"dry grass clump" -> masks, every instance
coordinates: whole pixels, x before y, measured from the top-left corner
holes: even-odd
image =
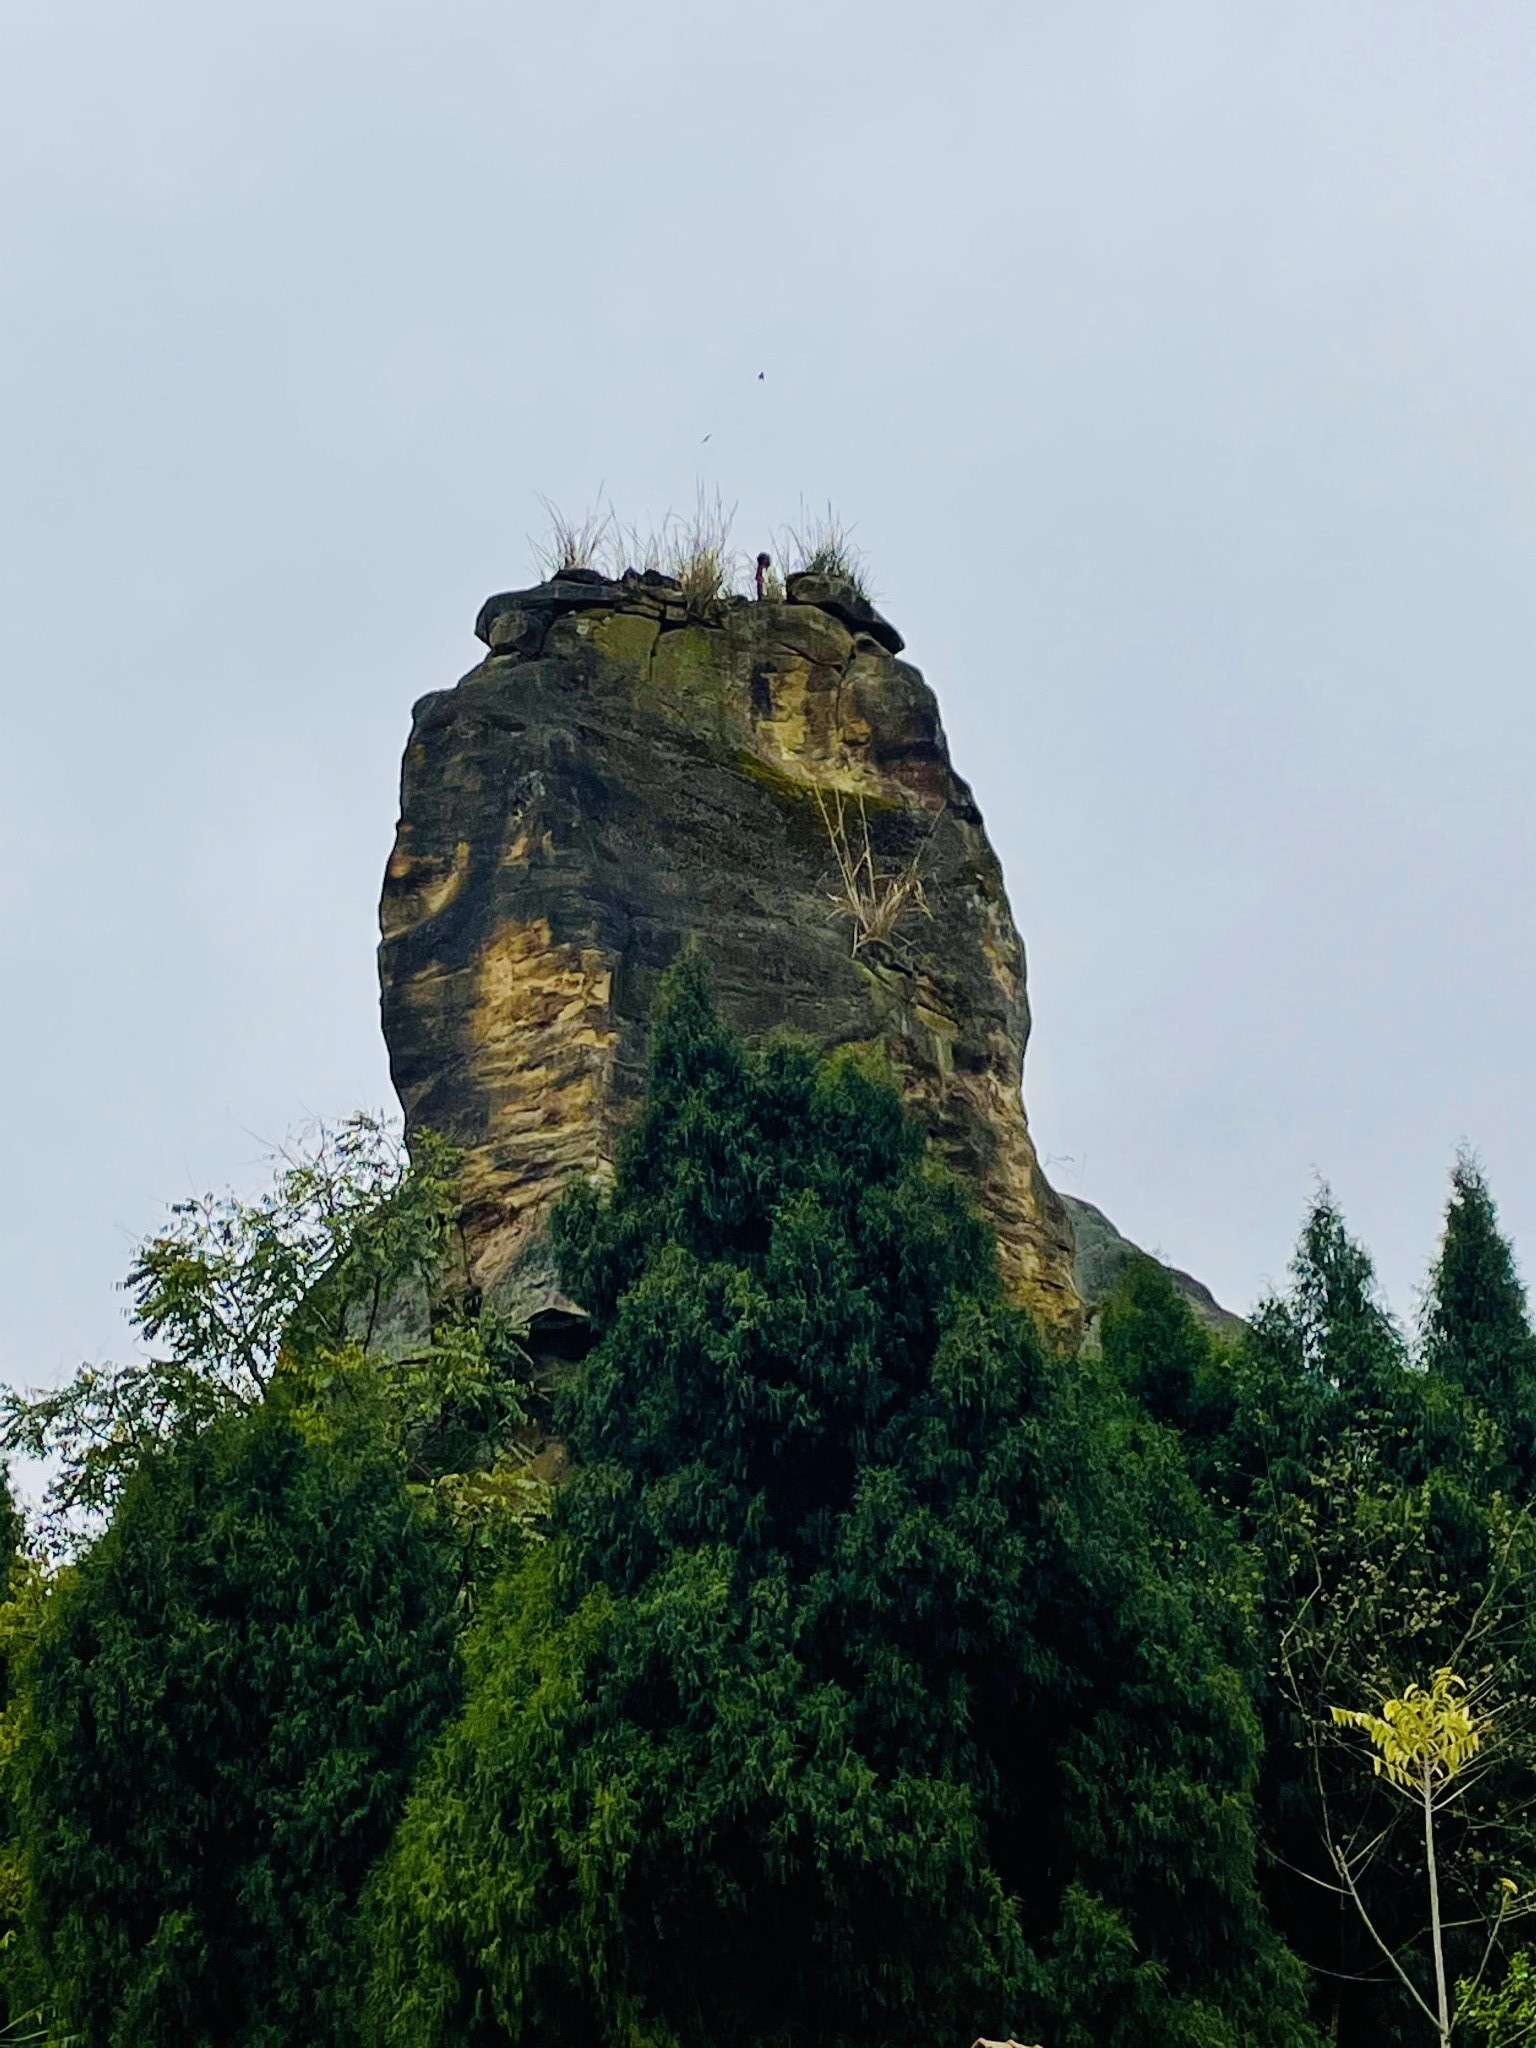
[[[691,517],[668,513],[659,526],[646,530],[621,523],[600,492],[597,503],[578,517],[569,516],[547,496],[539,499],[548,523],[543,537],[528,537],[541,576],[549,580],[575,569],[594,570],[618,582],[628,570],[663,572],[676,578],[688,607],[703,616],[753,582],[754,559],[731,544],[737,506],[726,504],[717,488],[711,497],[700,484]],[[783,599],[785,575],[803,571],[846,581],[866,600],[872,599],[863,557],[852,541],[852,532],[829,504],[823,513],[809,514],[802,505],[799,524],[786,527],[775,541],[777,560],[764,569],[761,596],[774,601]]]
[[[779,551],[792,565],[791,573],[811,573],[845,580],[868,602],[870,595],[864,558],[852,541],[853,527],[845,525],[829,503],[823,513],[809,514],[802,505],[800,524],[786,527]]]
[[[692,609],[705,610],[733,592],[741,562],[730,541],[737,506],[726,506],[717,488],[712,500],[699,488],[693,515],[688,520],[669,518],[670,554],[665,566],[677,578],[685,600]]]
[[[544,537],[529,536],[530,549],[546,581],[574,568],[588,569],[598,567],[616,526],[613,508],[603,509],[600,502],[578,519],[568,516],[548,498],[541,495],[539,501],[549,523]]]
[[[891,942],[901,920],[913,910],[931,918],[920,868],[942,811],[938,813],[912,859],[902,867],[881,869],[874,857],[863,796],[856,798],[856,820],[842,792],[833,790],[830,799],[817,787],[815,799],[838,872],[839,886],[830,895],[834,915],[849,917],[853,928],[852,950],[855,956],[870,942]]]
[[[606,571],[614,581],[621,581],[627,571],[671,573],[670,517],[660,527],[643,531],[635,525],[622,526],[616,520],[611,530],[606,550]]]
[[[578,519],[567,516],[550,499],[540,498],[549,524],[544,539],[529,538],[536,562],[546,580],[575,569],[593,569],[618,582],[628,570],[655,570],[675,577],[691,610],[707,611],[733,592],[741,569],[741,558],[730,542],[736,506],[726,506],[718,491],[709,498],[700,487],[691,518],[668,513],[659,527],[647,531],[620,522],[611,506],[598,505]]]

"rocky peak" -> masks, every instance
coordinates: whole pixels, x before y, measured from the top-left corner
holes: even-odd
[[[551,1205],[575,1176],[602,1174],[644,1084],[646,1015],[661,971],[691,934],[701,939],[726,1016],[749,1035],[784,1025],[826,1047],[859,1044],[882,1050],[940,1150],[970,1183],[996,1227],[1007,1286],[1068,1343],[1082,1324],[1068,1214],[1041,1174],[1025,1120],[1020,1077],[1029,1028],[1024,955],[995,857],[969,787],[952,769],[933,691],[902,655],[902,637],[850,582],[807,574],[790,577],[783,601],[692,600],[666,575],[569,570],[539,585],[489,598],[475,624],[488,655],[455,687],[419,701],[403,768],[400,824],[384,887],[380,960],[384,1030],[408,1128],[437,1128],[465,1151],[463,1227],[476,1280],[552,1342],[574,1319],[551,1275],[544,1230]]]

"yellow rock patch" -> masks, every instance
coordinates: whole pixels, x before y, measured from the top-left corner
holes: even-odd
[[[389,863],[388,880],[391,885],[381,904],[381,926],[384,938],[392,938],[445,909],[459,894],[469,867],[471,849],[468,841],[460,840],[456,844],[451,864],[444,870],[439,862],[413,859],[407,851],[397,848]]]
[[[489,1136],[465,1161],[464,1190],[467,1204],[494,1210],[501,1219],[493,1234],[470,1248],[477,1278],[484,1284],[495,1278],[527,1235],[534,1215],[541,1215],[573,1179],[597,1171],[604,1154],[612,1058],[618,1035],[611,1021],[612,969],[600,950],[554,941],[547,919],[505,924],[480,955],[469,1022],[476,1082],[489,1104]]]

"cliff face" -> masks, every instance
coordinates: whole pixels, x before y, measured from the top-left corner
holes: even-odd
[[[620,585],[582,572],[487,602],[476,625],[490,652],[456,687],[419,702],[403,768],[400,826],[382,897],[383,1028],[408,1127],[434,1127],[464,1149],[464,1233],[477,1282],[552,1336],[565,1316],[543,1244],[548,1209],[573,1177],[601,1173],[644,1084],[646,1016],[660,973],[690,934],[701,939],[724,1013],[748,1035],[784,1025],[822,1044],[881,1047],[941,1152],[968,1179],[997,1229],[1008,1287],[1068,1343],[1082,1324],[1068,1214],[1039,1171],[1020,1096],[1028,1021],[1024,958],[996,860],[968,786],[952,771],[935,700],[892,628],[842,583],[791,577],[787,602],[728,601],[700,619],[664,579],[629,577]],[[869,932],[841,895],[839,843],[867,896],[917,878],[893,931]]]

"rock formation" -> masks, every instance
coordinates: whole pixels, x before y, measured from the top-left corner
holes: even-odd
[[[1097,1319],[1093,1312],[1109,1297],[1129,1262],[1154,1256],[1124,1236],[1101,1209],[1077,1196],[1063,1193],[1061,1197],[1073,1228],[1075,1243],[1074,1277],[1078,1292],[1089,1311],[1089,1349],[1097,1342]],[[1244,1320],[1222,1306],[1207,1286],[1189,1273],[1158,1260],[1198,1320],[1218,1336],[1234,1337],[1246,1327]]]
[[[823,1046],[866,1045],[882,1050],[942,1153],[970,1183],[996,1227],[1006,1285],[1067,1344],[1082,1320],[1069,1215],[1039,1170],[1020,1095],[1028,1022],[1024,953],[972,792],[951,767],[933,693],[901,655],[901,637],[846,582],[792,576],[785,601],[693,603],[655,572],[611,583],[582,570],[487,602],[476,625],[489,653],[455,688],[420,700],[403,767],[400,825],[382,899],[381,999],[392,1070],[410,1128],[434,1127],[464,1149],[464,1231],[474,1279],[554,1345],[573,1314],[556,1289],[543,1236],[550,1206],[573,1177],[602,1173],[644,1083],[646,1016],[660,973],[690,934],[701,939],[724,1013],[748,1035],[784,1025]]]

